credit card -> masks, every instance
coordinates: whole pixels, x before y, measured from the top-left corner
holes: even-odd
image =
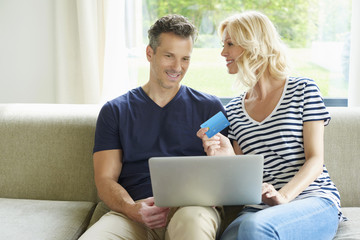
[[[230,125],[229,121],[227,119],[224,114],[220,111],[215,115],[199,126],[202,128],[209,128],[206,134],[208,137],[209,138],[213,137],[216,134],[221,131],[225,128]]]

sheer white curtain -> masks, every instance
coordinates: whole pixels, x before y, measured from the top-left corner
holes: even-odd
[[[351,39],[350,62],[349,83],[348,106],[360,107],[360,62],[360,13],[360,0],[352,0],[352,4]]]
[[[104,65],[102,93],[101,101],[103,102],[116,97],[132,88],[136,85],[136,79],[130,78],[129,74],[128,53],[128,49],[126,46],[126,37],[129,33],[126,27],[129,25],[127,17],[136,13],[133,11],[126,11],[127,4],[131,5],[133,0],[128,1],[122,0],[106,0],[104,7],[105,38],[104,61]]]
[[[84,103],[89,104],[96,103],[100,103],[115,97],[127,91],[136,84],[136,80],[129,78],[129,74],[127,61],[126,34],[126,15],[133,14],[136,12],[125,12],[126,4],[131,4],[131,1],[121,0],[55,0],[55,12],[56,66],[56,101],[59,103]]]

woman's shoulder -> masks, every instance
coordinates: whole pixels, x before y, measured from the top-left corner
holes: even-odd
[[[288,84],[290,86],[305,86],[309,84],[315,84],[316,86],[316,82],[312,79],[307,77],[289,77]]]
[[[240,96],[235,97],[229,101],[230,102],[226,105],[226,109],[229,109],[238,108],[242,105],[243,99],[244,98],[246,93],[245,92],[239,95]]]
[[[314,91],[319,92],[320,90],[315,80],[305,77],[289,77],[287,89],[287,93],[291,93],[298,94],[302,93],[304,94],[309,91]]]

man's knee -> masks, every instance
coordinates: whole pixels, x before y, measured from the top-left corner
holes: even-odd
[[[111,211],[102,217],[83,234],[79,240],[115,239],[132,239],[141,240],[147,238],[147,232],[146,228],[142,225],[131,220],[129,218],[122,214]]]
[[[169,237],[173,239],[177,239],[176,235],[177,236],[186,236],[191,237],[207,236],[211,239],[215,239],[220,220],[216,211],[216,210],[210,207],[203,207],[191,206],[189,207],[183,207],[178,209],[175,213],[171,219],[167,229]]]
[[[202,224],[218,225],[218,215],[216,212],[216,210],[210,207],[208,207],[188,206],[190,207],[183,207],[178,209],[175,213],[171,221],[179,222],[183,222],[187,224],[197,225]]]

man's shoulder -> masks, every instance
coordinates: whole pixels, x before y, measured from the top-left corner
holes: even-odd
[[[193,88],[183,85],[184,89],[184,92],[194,100],[202,101],[208,101],[212,102],[215,101],[219,101],[220,103],[220,99],[217,96],[207,93],[197,90],[193,89]]]
[[[125,104],[131,101],[135,98],[139,98],[141,93],[140,92],[140,87],[136,88],[135,88],[115,98],[108,101],[103,105],[106,106],[118,106],[118,107],[125,103]]]
[[[117,115],[121,112],[128,111],[129,107],[133,105],[134,101],[136,101],[136,98],[140,98],[141,93],[140,92],[139,88],[135,88],[117,97],[106,102],[102,107],[100,113],[100,115],[108,115],[110,114]]]

